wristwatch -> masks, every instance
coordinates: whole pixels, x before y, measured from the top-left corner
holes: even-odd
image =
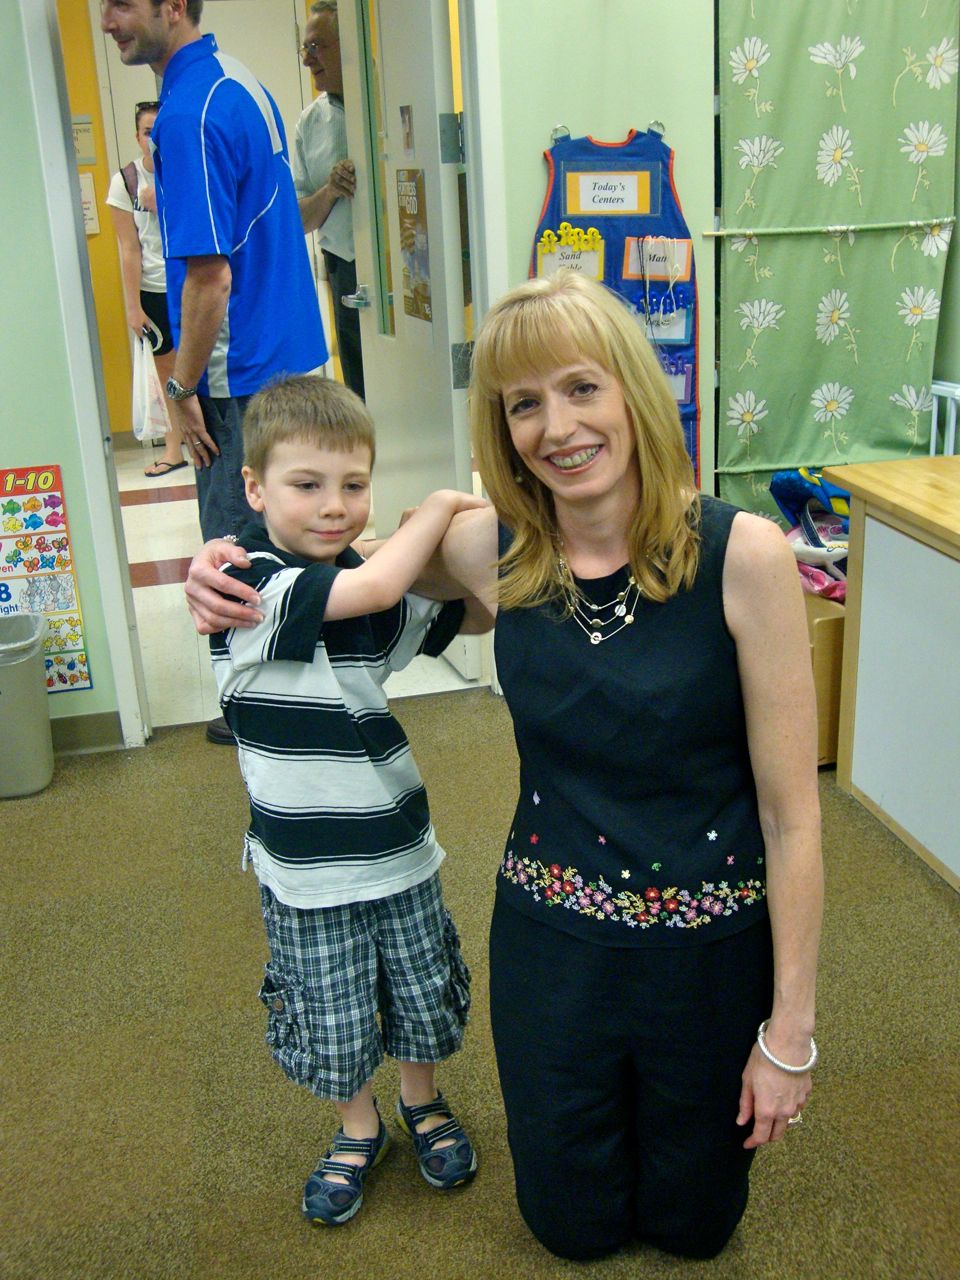
[[[186,387],[178,381],[173,375],[167,379],[165,386],[166,393],[169,398],[175,401],[183,401],[196,395],[198,386]]]

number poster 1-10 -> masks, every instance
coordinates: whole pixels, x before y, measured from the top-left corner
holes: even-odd
[[[47,621],[47,634],[43,643],[47,688],[50,693],[91,688],[67,517],[59,465],[0,470],[0,617],[21,613],[43,614]]]

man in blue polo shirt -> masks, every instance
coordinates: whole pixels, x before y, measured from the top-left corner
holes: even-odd
[[[242,477],[242,419],[248,398],[278,373],[307,373],[328,359],[316,290],[307,254],[281,119],[273,100],[245,66],[218,50],[214,36],[199,33],[203,0],[101,0],[101,28],[114,39],[124,65],[148,65],[162,80],[159,111],[152,133],[158,212],[167,271],[168,305],[178,356],[166,389],[196,468],[201,530],[205,539],[238,531],[249,518]],[[227,728],[207,727],[210,740],[233,743]]]

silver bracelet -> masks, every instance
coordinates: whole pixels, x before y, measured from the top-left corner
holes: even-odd
[[[239,541],[238,535],[234,534],[221,535],[221,540],[232,544],[237,545]]]
[[[792,1074],[803,1074],[813,1070],[818,1060],[818,1050],[814,1038],[810,1037],[810,1055],[807,1061],[803,1065],[797,1066],[786,1063],[776,1057],[767,1046],[765,1040],[765,1033],[768,1026],[769,1020],[764,1020],[759,1026],[757,1034],[757,1043],[762,1053],[770,1063],[785,1072]]]

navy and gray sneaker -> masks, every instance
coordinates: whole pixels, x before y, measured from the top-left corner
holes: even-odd
[[[407,1107],[400,1099],[396,1105],[400,1127],[412,1139],[422,1175],[431,1186],[445,1191],[469,1183],[475,1177],[478,1163],[475,1150],[441,1092],[433,1101],[424,1105]],[[445,1115],[447,1120],[426,1133],[418,1133],[415,1127],[430,1115]],[[453,1144],[441,1148],[437,1144],[451,1139]]]
[[[360,1209],[363,1198],[363,1184],[370,1171],[379,1164],[386,1154],[390,1144],[388,1132],[381,1118],[379,1133],[375,1138],[363,1140],[351,1139],[340,1129],[335,1136],[329,1149],[320,1160],[305,1184],[301,1210],[311,1222],[320,1225],[339,1226],[350,1220]],[[367,1156],[364,1166],[352,1165],[335,1157],[348,1153]],[[346,1182],[332,1182],[326,1179],[332,1174],[341,1175]]]

